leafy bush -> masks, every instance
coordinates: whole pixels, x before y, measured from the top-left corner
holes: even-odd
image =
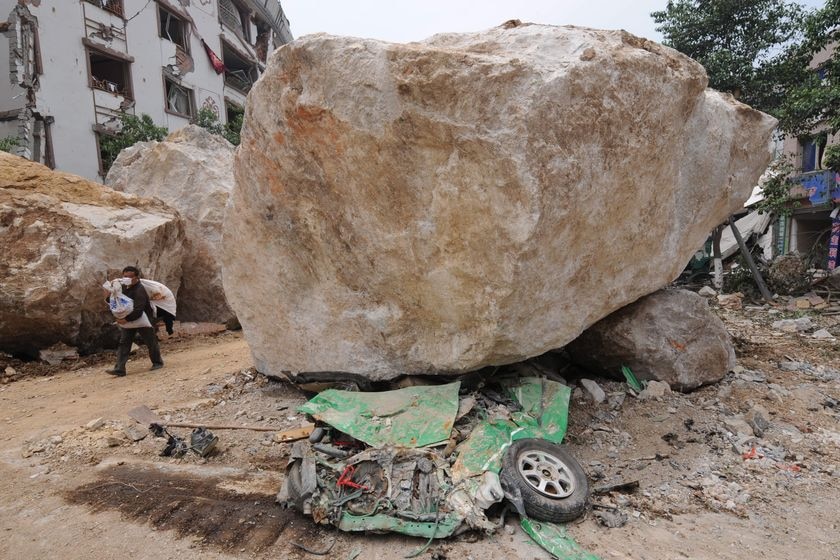
[[[0,151],[11,153],[13,148],[19,145],[18,139],[12,136],[8,136],[10,137],[0,138]]]
[[[823,163],[825,167],[834,171],[840,173],[840,144],[834,144],[836,145],[829,146],[824,150]]]
[[[799,206],[799,202],[791,198],[790,193],[792,184],[790,178],[794,170],[794,166],[786,155],[772,162],[765,173],[767,178],[761,185],[764,199],[756,204],[756,208],[761,214],[768,213],[779,215],[789,215]]]
[[[237,112],[233,118],[227,123],[223,125],[219,122],[217,114],[211,109],[206,107],[199,110],[198,114],[195,120],[195,124],[207,130],[212,133],[223,137],[235,146],[240,144],[240,134],[243,118],[243,113]]]
[[[729,271],[724,274],[722,289],[722,293],[733,293],[740,292],[750,299],[761,300],[761,293],[757,286],[754,278],[742,254],[739,253],[735,260],[737,266],[733,266]],[[756,266],[764,278],[767,274],[767,267],[764,262],[756,257],[754,247],[753,258]]]
[[[162,141],[169,132],[167,128],[155,125],[151,117],[147,113],[140,116],[121,114],[120,118],[121,128],[116,134],[102,135],[100,139],[100,152],[104,170],[107,172],[121,151],[139,142],[146,141]]]

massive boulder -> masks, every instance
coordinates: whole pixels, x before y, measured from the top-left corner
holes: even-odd
[[[242,324],[258,368],[265,372],[346,371],[381,380],[405,373],[463,372],[487,365],[515,362],[567,344],[599,319],[674,280],[710,230],[743,204],[768,162],[774,119],[708,88],[704,68],[678,52],[624,32],[510,23],[482,33],[437,35],[420,43],[399,44],[318,34],[299,39],[273,53],[266,72],[249,95],[242,140],[235,162],[235,185],[224,226],[223,265],[226,296]]]
[[[0,152],[0,313],[0,351],[36,355],[38,350],[60,342],[74,346],[86,353],[114,340],[118,330],[104,300],[101,285],[107,277],[117,277],[123,266],[138,265],[146,276],[163,282],[177,291],[181,274],[183,227],[177,213],[162,202],[119,193],[104,186],[70,174],[57,172],[19,157]]]
[[[183,275],[178,301],[178,315],[181,320],[225,323],[235,317],[226,301],[222,282],[220,257],[222,224],[226,205],[233,186],[233,146],[223,138],[195,125],[190,125],[171,134],[162,142],[142,142],[122,151],[110,169],[105,183],[116,190],[147,197],[156,197],[178,210],[185,224],[186,236],[184,247]]]
[[[592,326],[566,348],[574,361],[601,374],[623,380],[621,366],[628,366],[639,379],[665,381],[675,390],[688,391],[703,385],[720,381],[737,363],[731,339],[722,322],[709,308],[703,297],[685,290],[670,289],[657,292],[628,305]]]

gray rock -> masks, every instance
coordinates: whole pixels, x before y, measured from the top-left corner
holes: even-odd
[[[220,254],[222,227],[225,209],[233,184],[233,146],[223,138],[195,125],[190,125],[171,134],[161,142],[142,142],[122,151],[108,172],[106,184],[116,190],[146,197],[155,197],[178,210],[184,222],[185,234],[182,283],[178,298],[178,317],[186,321],[225,323],[236,318],[227,304],[222,284]]]
[[[744,419],[752,429],[755,435],[759,437],[763,437],[765,431],[770,428],[769,415],[767,409],[760,405],[755,405],[744,415]]]
[[[591,398],[596,404],[600,404],[606,399],[606,395],[602,388],[595,381],[588,379],[581,379],[580,382],[587,392]]]
[[[717,295],[717,292],[712,288],[708,286],[704,286],[697,292],[699,296],[708,297],[713,297]]]
[[[819,329],[812,334],[812,337],[816,339],[827,340],[833,340],[835,337],[828,330],[824,329]]]
[[[144,429],[134,424],[130,424],[122,427],[122,431],[131,441],[135,442],[143,440],[148,434],[148,429]]]
[[[713,227],[742,205],[770,159],[769,141],[776,121],[708,88],[706,73],[698,63],[675,51],[622,32],[518,23],[471,34],[446,33],[406,45],[318,34],[300,38],[273,53],[263,76],[250,91],[240,145],[234,159],[235,186],[225,217],[222,250],[225,295],[240,321],[258,369],[269,375],[315,371],[353,371],[371,379],[389,379],[403,374],[468,372],[487,365],[511,364],[565,345],[602,317],[672,282]]]
[[[751,436],[755,435],[753,429],[742,416],[731,416],[723,419],[724,424],[727,429],[734,434],[746,436]]]
[[[696,294],[685,290],[664,290],[645,297],[598,322],[566,347],[572,359],[588,369],[620,379],[621,365],[627,365],[639,379],[664,381],[675,390],[686,391],[721,380],[736,364],[735,353],[729,335],[722,322],[709,308],[705,300]]]
[[[644,390],[639,395],[639,399],[644,400],[661,398],[672,392],[668,383],[654,380],[649,380]]]
[[[76,349],[61,343],[58,343],[46,349],[40,350],[39,355],[39,359],[53,366],[61,364],[65,360],[73,360],[78,359],[79,355]]]
[[[790,333],[805,332],[815,327],[810,317],[802,317],[795,319],[783,319],[772,323],[772,328],[781,331]]]

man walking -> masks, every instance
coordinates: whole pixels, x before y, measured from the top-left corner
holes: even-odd
[[[121,328],[121,334],[117,356],[117,362],[114,368],[106,371],[111,375],[120,376],[126,376],[126,364],[128,360],[132,344],[135,338],[139,334],[148,348],[152,364],[151,371],[164,367],[154,327],[126,328]],[[148,295],[140,280],[141,273],[137,267],[127,266],[122,271],[123,294],[133,300],[133,311],[122,319],[117,319],[118,325],[123,325],[141,318],[144,312],[150,321],[155,319]]]

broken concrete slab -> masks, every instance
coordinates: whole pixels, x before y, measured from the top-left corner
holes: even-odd
[[[242,325],[259,370],[271,374],[345,370],[381,380],[416,373],[455,373],[515,362],[563,346],[601,318],[674,280],[710,230],[743,204],[770,158],[769,143],[775,120],[708,88],[703,67],[678,52],[623,32],[516,23],[478,33],[444,34],[406,45],[320,34],[301,38],[275,51],[262,78],[251,91],[235,167],[236,184],[224,224],[223,261],[225,292]],[[605,242],[602,225],[623,233]]]

